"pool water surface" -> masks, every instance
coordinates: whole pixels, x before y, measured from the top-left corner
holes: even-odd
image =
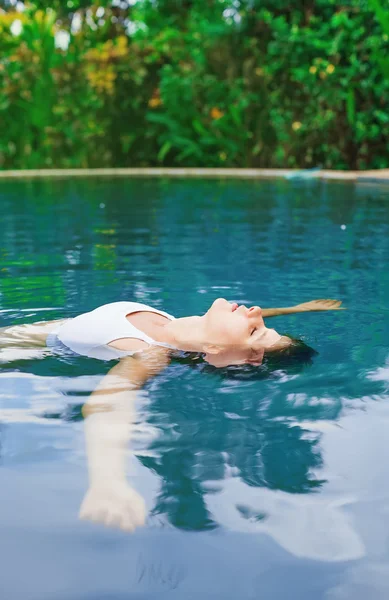
[[[3,182],[0,194],[2,233],[0,244],[0,327],[73,316],[117,300],[135,300],[180,316],[203,314],[218,296],[247,305],[286,306],[318,298],[340,298],[348,310],[277,317],[267,323],[279,331],[299,337],[318,352],[310,361],[277,365],[265,362],[261,367],[216,369],[187,357],[176,360],[138,394],[136,424],[130,446],[129,481],[147,502],[147,525],[131,534],[77,519],[87,484],[87,476],[82,405],[113,363],[44,349],[0,349],[0,599],[9,600],[118,600],[131,599],[316,600],[379,600],[389,598],[389,267],[389,188],[382,185],[286,181],[137,180],[121,179]]]

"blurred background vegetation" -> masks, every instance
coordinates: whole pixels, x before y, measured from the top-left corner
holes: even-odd
[[[233,167],[281,167],[355,169],[389,167],[389,0],[218,0],[41,0],[33,3],[0,1],[0,168],[167,166]]]

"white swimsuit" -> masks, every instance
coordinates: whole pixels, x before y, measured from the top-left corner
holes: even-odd
[[[108,346],[112,341],[123,338],[133,338],[141,340],[150,345],[157,345],[172,348],[172,346],[152,339],[129,322],[126,316],[139,311],[158,313],[173,321],[174,317],[165,312],[137,302],[114,302],[97,308],[91,312],[85,313],[64,322],[53,332],[48,336],[47,345],[53,346],[56,339],[76,353],[81,355],[104,360],[112,360],[133,354],[137,351],[122,351]]]

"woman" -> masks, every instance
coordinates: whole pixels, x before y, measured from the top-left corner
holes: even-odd
[[[174,350],[178,350],[203,354],[205,360],[217,367],[235,364],[261,364],[265,352],[281,351],[293,344],[292,340],[266,327],[263,318],[294,313],[340,309],[341,302],[334,300],[316,300],[291,307],[262,309],[256,305],[250,308],[218,298],[203,316],[191,316],[177,319],[167,313],[136,302],[117,302],[105,305],[71,319],[37,323],[0,329],[0,347],[37,347],[48,346],[52,348],[62,344],[77,354],[105,360],[120,359],[134,354],[141,359],[142,351],[154,347],[165,348],[167,357]]]
[[[205,360],[216,367],[244,364],[260,365],[265,353],[282,352],[293,347],[294,341],[265,326],[263,317],[314,311],[339,310],[341,302],[333,300],[318,300],[286,308],[265,309],[255,306],[250,308],[218,298],[203,316],[193,316],[176,319],[167,313],[139,303],[123,302],[108,304],[71,319],[5,328],[0,335],[0,347],[41,347],[47,345],[52,348],[63,345],[78,354],[106,360],[120,359],[102,380],[83,407],[90,485],[80,511],[80,517],[131,530],[144,523],[146,514],[143,498],[128,484],[126,476],[126,450],[131,432],[131,424],[134,418],[136,393],[146,382],[168,365],[171,354],[176,350],[203,354]]]

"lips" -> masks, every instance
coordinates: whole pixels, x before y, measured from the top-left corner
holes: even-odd
[[[236,303],[232,303],[232,312],[233,312],[237,309],[239,305]]]

